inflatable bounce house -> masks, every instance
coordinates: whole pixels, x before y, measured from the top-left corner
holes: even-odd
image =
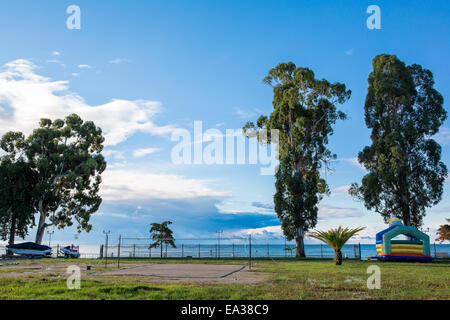
[[[402,222],[397,218],[393,218],[388,221],[390,227],[376,234],[376,245],[377,255],[375,258],[382,261],[394,261],[417,262],[432,262],[432,257],[430,254],[430,240],[428,235],[411,226],[404,226]],[[400,235],[408,236],[409,240],[394,240],[392,239]]]

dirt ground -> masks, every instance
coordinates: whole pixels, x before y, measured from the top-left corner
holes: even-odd
[[[81,275],[82,279],[111,280],[155,282],[178,282],[201,283],[234,284],[255,284],[267,281],[271,275],[260,272],[251,272],[246,265],[191,264],[142,263],[122,265],[119,270],[115,264],[110,264],[106,269],[104,264],[100,263],[96,264],[79,262],[74,263],[60,262],[47,262],[24,260],[22,261],[0,262],[0,277],[27,277],[44,276],[66,278],[68,277],[67,269],[69,266],[76,265],[80,267]],[[254,266],[251,270],[255,271]]]

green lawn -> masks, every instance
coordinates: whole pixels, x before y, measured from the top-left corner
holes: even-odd
[[[450,262],[425,264],[413,263],[391,263],[347,261],[341,266],[335,266],[332,261],[322,260],[303,260],[301,261],[255,261],[255,272],[271,273],[272,277],[269,281],[255,285],[208,285],[173,283],[148,283],[134,279],[106,280],[82,280],[80,290],[68,290],[64,279],[55,275],[21,277],[13,278],[0,276],[0,299],[450,299]],[[378,265],[381,269],[381,290],[367,290],[366,281],[369,276],[366,272],[368,265]],[[215,263],[231,263],[242,264],[244,261],[223,260],[152,260],[152,262]]]

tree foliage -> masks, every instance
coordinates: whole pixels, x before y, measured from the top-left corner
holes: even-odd
[[[36,211],[35,190],[35,186],[37,182],[37,175],[22,158],[15,159],[6,155],[1,158],[0,167],[0,238],[5,241],[8,240],[9,244],[14,244],[15,236],[23,238],[27,235],[30,227],[34,226],[34,214]]]
[[[101,178],[101,173],[106,169],[106,163],[101,153],[103,146],[104,138],[100,129],[91,121],[84,122],[78,115],[72,114],[63,120],[59,119],[52,121],[48,119],[41,119],[39,128],[34,130],[32,134],[26,138],[19,132],[10,132],[4,135],[1,142],[1,147],[12,156],[23,155],[37,176],[37,181],[35,189],[38,210],[40,214],[37,231],[36,242],[41,243],[46,227],[53,225],[61,229],[67,226],[73,225],[73,219],[77,222],[78,231],[85,230],[89,232],[92,227],[89,222],[91,215],[98,210],[101,203],[101,198],[98,194]]]
[[[329,161],[337,157],[326,146],[328,142],[329,136],[333,134],[333,126],[338,119],[345,119],[346,115],[337,109],[336,104],[342,104],[350,98],[351,91],[346,89],[345,85],[340,83],[330,83],[326,80],[316,79],[313,71],[307,68],[296,67],[293,62],[280,64],[271,70],[263,82],[273,87],[273,112],[268,116],[260,116],[255,124],[249,121],[243,128],[244,134],[250,137],[255,134],[261,143],[279,143],[280,168],[276,175],[277,180],[276,185],[277,192],[274,197],[275,210],[282,223],[283,232],[289,240],[296,238],[297,248],[296,256],[304,256],[303,234],[317,223],[317,205],[322,195],[328,191],[326,183],[320,176],[319,172],[321,168],[328,166]],[[271,133],[274,129],[279,130],[279,136],[277,141],[272,141],[275,136]]]
[[[336,265],[342,265],[342,255],[341,250],[348,240],[355,235],[361,231],[365,229],[365,227],[359,227],[352,229],[347,228],[343,228],[340,226],[336,229],[331,229],[328,231],[316,231],[309,233],[309,236],[316,239],[322,241],[331,247],[335,252],[335,261]]]
[[[365,105],[365,119],[367,127],[371,129],[371,145],[366,147],[358,154],[358,160],[369,172],[362,180],[361,185],[354,183],[350,189],[350,194],[363,201],[366,207],[379,213],[387,221],[391,214],[403,220],[404,225],[420,226],[427,208],[437,204],[441,200],[444,181],[447,175],[447,168],[441,160],[441,146],[430,137],[436,134],[447,116],[443,106],[443,98],[434,88],[433,73],[416,64],[407,66],[395,56],[383,54],[373,58],[373,70],[369,77],[369,85]]]
[[[173,232],[169,227],[169,225],[173,223],[170,221],[165,221],[161,223],[153,223],[151,224],[151,228],[150,230],[151,236],[154,241],[150,246],[152,248],[160,247],[161,251],[161,258],[162,256],[163,246],[164,244],[169,245],[174,248],[176,248],[174,236],[173,238]]]
[[[439,227],[437,232],[438,238],[436,238],[436,241],[442,242],[446,241],[450,241],[450,225],[448,224],[444,224]],[[446,219],[448,223],[449,222],[450,224],[450,219]]]

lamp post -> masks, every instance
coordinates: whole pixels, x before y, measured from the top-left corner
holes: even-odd
[[[54,231],[47,231],[47,233],[49,236],[49,248],[51,245],[51,238],[54,233]]]
[[[103,231],[103,232],[105,235],[105,268],[107,268],[108,249],[108,237],[110,233],[109,229],[108,231]]]

